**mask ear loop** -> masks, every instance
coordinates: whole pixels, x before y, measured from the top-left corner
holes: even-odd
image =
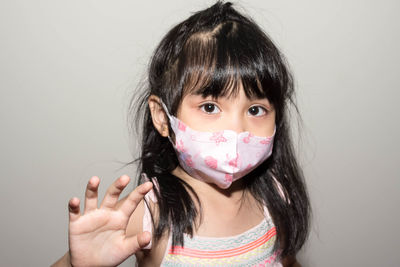
[[[166,113],[166,114],[170,120],[171,115],[169,114],[171,113],[169,113],[167,108],[163,101],[160,99],[160,102],[163,109]]]
[[[170,124],[174,123],[173,122],[174,117],[169,113],[167,108],[163,101],[160,98],[160,101],[161,105],[169,120]],[[168,131],[168,136],[167,136],[169,140],[173,146],[174,148],[175,146],[175,145],[170,135],[170,131]]]

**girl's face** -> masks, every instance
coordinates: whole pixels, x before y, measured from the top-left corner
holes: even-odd
[[[242,87],[235,97],[220,97],[214,100],[211,96],[204,98],[201,95],[189,94],[185,96],[177,112],[177,118],[194,130],[213,132],[224,130],[232,130],[238,133],[247,131],[257,136],[270,136],[274,134],[275,120],[275,111],[271,103],[266,98],[258,99],[249,99],[245,94]]]

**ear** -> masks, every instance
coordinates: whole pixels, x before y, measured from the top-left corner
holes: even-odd
[[[161,105],[161,101],[160,101],[159,97],[158,97],[154,95],[150,95],[148,99],[148,103],[150,110],[151,115],[153,124],[154,126],[160,134],[161,136],[165,137],[169,136],[169,132],[168,125],[167,121],[168,121],[167,117]]]

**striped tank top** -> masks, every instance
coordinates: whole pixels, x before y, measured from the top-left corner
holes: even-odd
[[[172,238],[170,234],[165,253],[161,265],[166,267],[171,266],[177,267],[186,266],[233,266],[282,267],[279,255],[279,251],[275,251],[276,235],[276,228],[267,209],[265,207],[265,217],[259,224],[241,234],[228,237],[209,237],[195,236],[191,237],[184,233],[184,246],[172,246]],[[152,232],[152,228],[150,212],[145,204],[145,210],[143,220],[143,230]],[[145,197],[147,201],[151,200],[156,203],[154,192],[150,191]],[[150,249],[151,243],[145,248]]]

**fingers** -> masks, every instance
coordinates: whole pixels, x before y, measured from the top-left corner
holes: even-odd
[[[124,245],[131,255],[135,253],[139,250],[143,248],[150,243],[151,239],[152,238],[150,233],[146,231],[135,236],[132,236],[125,239],[125,245]]]
[[[137,235],[137,241],[140,248],[142,248],[146,246],[150,243],[152,236],[151,238],[151,233],[150,233],[146,231],[146,232],[141,233]]]
[[[152,188],[153,184],[150,182],[146,182],[137,187],[136,189],[129,194],[126,200],[121,206],[120,209],[126,216],[130,217],[133,212],[136,208],[138,204],[144,197]]]
[[[80,215],[80,201],[78,198],[74,197],[69,200],[68,208],[69,210],[69,218],[70,222],[74,221],[78,219],[79,219]]]
[[[93,176],[88,182],[85,194],[85,206],[84,213],[97,209],[98,201],[98,189],[100,181],[100,180],[97,176]]]
[[[126,175],[123,175],[118,179],[109,187],[103,200],[101,204],[101,208],[105,207],[106,208],[113,208],[116,204],[121,193],[126,186],[129,182],[130,178]]]

